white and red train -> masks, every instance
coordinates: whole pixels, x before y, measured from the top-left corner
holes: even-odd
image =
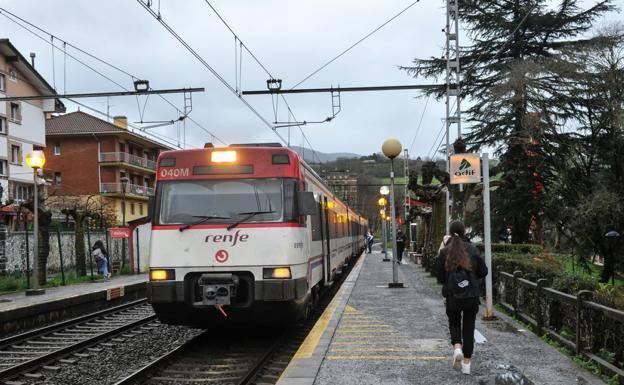
[[[251,144],[226,147],[162,152],[158,160],[156,195],[151,205],[152,225],[148,298],[159,318],[165,323],[201,326],[219,322],[260,322],[277,323],[308,315],[323,289],[331,285],[351,258],[363,250],[367,220],[337,198],[314,171],[293,151],[278,144]]]

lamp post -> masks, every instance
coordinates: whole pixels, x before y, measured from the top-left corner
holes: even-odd
[[[607,239],[610,246],[611,257],[613,258],[612,281],[612,285],[615,286],[615,273],[617,265],[616,263],[615,248],[615,244],[618,239],[619,239],[620,235],[617,231],[613,230],[611,230],[604,235]]]
[[[382,186],[380,189],[380,193],[382,194],[382,198],[378,202],[382,208],[383,212],[381,216],[382,220],[382,227],[383,241],[382,248],[384,256],[383,261],[387,262],[391,260],[387,257],[387,231],[386,214],[386,210],[385,210],[387,202],[386,196],[389,194],[389,188],[386,186]]]
[[[129,178],[125,177],[120,178],[120,181],[122,185],[122,227],[126,227],[126,188],[129,181]],[[122,263],[123,265],[126,261],[126,245],[125,238],[122,238]]]
[[[25,160],[28,166],[32,168],[34,172],[33,175],[34,186],[33,190],[34,194],[33,199],[34,205],[33,222],[34,220],[33,243],[33,289],[27,290],[25,295],[35,295],[44,294],[45,290],[39,288],[38,271],[39,254],[38,245],[39,224],[38,219],[38,193],[37,178],[38,170],[44,166],[46,160],[43,151],[35,150],[26,156]]]
[[[397,252],[396,231],[395,205],[394,190],[394,159],[401,153],[402,147],[401,143],[396,139],[387,139],[382,145],[382,153],[391,160],[390,185],[390,204],[391,224],[393,259],[392,263],[393,269],[393,281],[387,285],[392,288],[402,288],[404,287],[403,283],[398,282]]]

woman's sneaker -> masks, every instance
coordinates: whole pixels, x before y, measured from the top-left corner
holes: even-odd
[[[462,374],[469,375],[470,373],[470,369],[471,365],[469,361],[467,364],[462,361],[461,364],[461,370]]]
[[[455,349],[453,355],[453,365],[451,366],[455,367],[459,364],[458,363],[462,362],[463,358],[463,354],[462,349]]]

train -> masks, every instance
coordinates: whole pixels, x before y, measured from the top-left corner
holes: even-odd
[[[154,197],[148,202],[152,224],[151,232],[147,297],[160,321],[169,324],[199,327],[225,323],[246,325],[250,323],[287,324],[309,317],[324,291],[333,285],[350,261],[364,250],[368,221],[333,193],[323,180],[294,150],[274,143],[215,146],[208,144],[199,149],[164,151],[157,160],[157,180]]]

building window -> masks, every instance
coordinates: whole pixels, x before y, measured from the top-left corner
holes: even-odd
[[[10,119],[15,122],[19,122],[21,121],[20,104],[11,102],[10,105]]]
[[[139,213],[142,217],[143,215],[143,204],[141,203],[139,203]]]
[[[0,117],[0,133],[2,134],[6,134],[7,132],[7,121],[5,117]]]
[[[55,172],[54,175],[54,183],[56,186],[60,186],[61,184],[61,172]]]
[[[11,69],[10,71],[9,69],[9,75],[11,80],[13,81],[17,81],[17,74],[15,70]]]
[[[32,186],[21,185],[15,184],[14,187],[13,195],[14,199],[18,202],[22,202],[27,200],[31,198],[32,196]]]
[[[119,146],[119,152],[123,152],[122,153],[126,151],[125,144],[126,143],[121,143],[120,141]]]
[[[54,155],[58,156],[61,155],[61,144],[60,142],[56,142],[54,146]]]
[[[8,167],[7,166],[7,161],[5,160],[0,160],[0,175],[2,176],[6,176],[7,174]]]
[[[22,164],[21,153],[21,147],[18,145],[11,145],[11,163],[16,164]]]
[[[2,92],[6,92],[6,78],[4,74],[0,74],[0,91]]]
[[[130,206],[130,213],[131,215],[135,215],[135,203],[131,203]]]

